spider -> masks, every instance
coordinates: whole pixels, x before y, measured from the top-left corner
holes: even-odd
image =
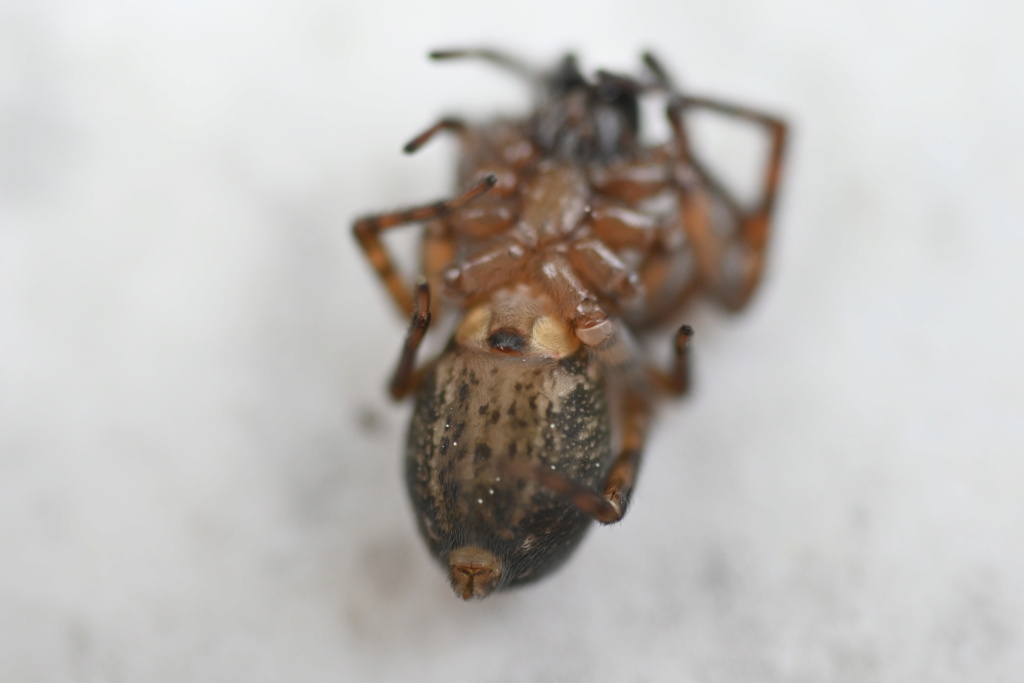
[[[389,389],[395,400],[416,395],[405,455],[407,486],[424,540],[444,568],[456,595],[466,600],[542,577],[561,565],[578,545],[593,519],[604,525],[618,522],[628,510],[656,398],[686,393],[689,382],[688,344],[694,331],[684,324],[674,336],[674,357],[667,370],[652,366],[642,356],[634,336],[669,321],[699,292],[732,312],[745,308],[761,279],[787,132],[785,121],[754,109],[681,93],[654,56],[643,54],[644,72],[637,78],[600,71],[587,79],[569,54],[551,72],[538,72],[506,54],[487,49],[431,52],[432,59],[480,58],[527,79],[542,94],[528,117],[471,124],[457,118],[443,118],[404,146],[410,154],[441,132],[456,136],[461,152],[457,175],[462,192],[444,201],[358,218],[353,226],[357,240],[400,311],[412,320]],[[685,114],[704,109],[756,125],[768,134],[768,152],[755,201],[745,207],[690,149]],[[422,224],[421,275],[414,285],[400,275],[382,241],[382,234],[398,226]],[[440,356],[417,369],[416,357],[431,320],[433,307],[457,314],[454,334]],[[640,101],[647,96],[663,98],[672,137],[658,145],[640,139]]]

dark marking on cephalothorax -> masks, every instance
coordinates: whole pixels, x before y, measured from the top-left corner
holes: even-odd
[[[527,341],[524,335],[518,331],[510,328],[502,328],[493,332],[487,339],[487,344],[493,349],[505,353],[515,353],[520,354],[526,349]]]

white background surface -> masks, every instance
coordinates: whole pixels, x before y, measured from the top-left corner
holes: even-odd
[[[1021,260],[1024,249],[1024,108],[1020,5],[1009,2],[741,2],[525,3],[435,2],[420,6],[312,1],[95,3],[7,2],[0,9],[0,681],[1011,681],[1024,672],[1024,471]],[[661,410],[633,509],[619,527],[594,530],[568,567],[541,584],[467,605],[455,599],[417,537],[399,475],[406,408],[390,407],[382,390],[404,330],[350,239],[350,221],[359,214],[448,194],[454,147],[440,141],[408,159],[400,145],[442,113],[484,114],[525,109],[527,93],[513,80],[477,64],[430,65],[430,47],[500,44],[542,64],[575,47],[587,65],[632,71],[642,48],[653,48],[689,88],[785,112],[796,126],[768,279],[751,311],[735,319],[703,306],[692,311],[698,386],[688,401]]]

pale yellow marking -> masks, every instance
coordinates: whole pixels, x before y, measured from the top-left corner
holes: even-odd
[[[564,323],[550,316],[541,316],[534,322],[532,330],[532,347],[535,352],[545,352],[556,357],[563,357],[571,354],[576,351],[580,344],[580,340],[573,335]]]
[[[481,305],[468,312],[460,324],[456,332],[456,338],[460,343],[473,342],[481,345],[485,343],[490,327],[491,313],[489,309],[486,305]]]

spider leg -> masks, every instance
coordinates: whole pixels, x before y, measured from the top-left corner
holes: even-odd
[[[602,497],[611,507],[615,514],[609,514],[603,505],[599,516],[592,515],[602,524],[618,522],[626,513],[641,462],[651,415],[651,403],[650,392],[643,390],[647,383],[628,389],[621,405],[619,418],[622,431],[622,440],[619,453],[610,470],[603,489]],[[678,396],[688,391],[690,381],[689,358],[689,342],[694,333],[690,326],[684,324],[676,334],[673,366],[667,372],[651,366],[646,369],[648,382],[663,392]]]
[[[612,163],[588,169],[589,181],[594,188],[607,198],[619,200],[627,205],[633,205],[656,196],[673,186],[673,167],[678,155],[674,153],[670,155],[660,148],[652,151],[650,158]]]
[[[601,197],[596,197],[591,201],[590,225],[594,235],[610,248],[618,250],[631,248],[645,250],[650,249],[656,240],[659,223],[658,218],[648,213],[636,210],[617,202],[610,201]]]
[[[691,378],[690,367],[690,355],[689,344],[694,334],[693,328],[688,325],[682,325],[677,332],[674,342],[674,350],[673,363],[669,370],[665,371],[651,366],[648,371],[651,382],[665,393],[676,396],[682,396],[688,392]]]
[[[660,61],[651,52],[643,52],[642,57],[644,64],[651,73],[654,78],[652,87],[671,92],[675,90],[672,80]]]
[[[464,296],[476,295],[485,296],[502,284],[507,282],[522,269],[522,265],[527,256],[526,250],[514,240],[503,240],[491,248],[481,252],[442,273],[444,285],[450,290]]]
[[[481,240],[497,236],[512,226],[516,218],[515,207],[508,202],[502,202],[500,197],[488,197],[487,199],[464,208],[458,214],[447,219],[452,231],[469,238]],[[500,181],[496,190],[500,190]]]
[[[501,254],[498,248],[468,258],[462,257],[455,266],[457,256],[456,237],[483,240],[493,238],[508,229],[515,216],[507,205],[489,196],[461,209],[443,220],[429,223],[425,229],[422,252],[423,273],[435,292],[446,294],[458,293],[464,295],[481,291],[481,287],[491,287],[491,283],[514,272],[524,255],[515,244],[509,244],[505,254]],[[467,287],[468,282],[477,283]]]
[[[680,210],[684,229],[693,248],[698,276],[726,309],[737,311],[746,306],[759,283],[762,275],[771,219],[781,175],[787,128],[781,119],[759,111],[714,100],[677,95],[669,104],[668,117],[675,133],[679,158],[683,165],[679,180]],[[766,129],[770,138],[769,149],[758,196],[752,208],[744,210],[731,194],[690,152],[682,114],[688,109],[705,109],[753,123]],[[712,224],[711,199],[719,201],[738,224],[734,234],[724,240],[716,235]],[[740,260],[738,275],[726,271],[724,261],[728,248],[738,248]]]
[[[461,134],[465,132],[466,126],[465,122],[460,119],[449,117],[442,119],[412,139],[403,147],[403,151],[407,154],[412,154],[420,148],[441,131],[449,131]]]
[[[413,312],[413,302],[409,292],[410,288],[403,281],[380,237],[382,232],[403,225],[428,221],[439,218],[460,208],[488,191],[498,181],[494,175],[488,175],[460,195],[450,199],[396,211],[367,216],[357,219],[353,226],[354,233],[371,264],[385,285],[399,309],[407,315]]]
[[[590,238],[578,241],[569,248],[567,256],[574,269],[584,280],[598,291],[627,308],[642,296],[643,290],[637,274],[620,259],[617,254],[599,239]]]
[[[640,393],[632,392],[625,397],[623,412],[623,442],[619,453],[614,461],[600,493],[576,482],[561,472],[537,466],[521,475],[532,477],[551,492],[566,499],[586,514],[602,524],[611,524],[620,521],[627,511],[642,457],[642,453],[650,420],[650,404]]]
[[[391,396],[396,400],[400,400],[416,389],[421,379],[421,373],[417,372],[415,368],[416,355],[429,326],[431,319],[429,285],[422,281],[417,284],[415,305],[411,318],[410,325],[399,360],[392,377],[389,387]]]
[[[642,202],[669,191],[679,194],[677,145],[665,145],[651,150],[650,159],[612,164],[591,173],[591,183],[601,192],[591,203],[590,224],[593,234],[613,250],[636,249],[644,255],[635,269],[645,301],[629,311],[627,318],[633,324],[646,327],[672,319],[697,290],[699,283],[694,280],[689,263],[692,258],[687,236],[680,220],[656,215],[642,209]],[[688,195],[685,202],[680,198],[680,213],[688,205],[692,211],[692,199]]]
[[[434,60],[442,60],[472,58],[484,60],[531,80],[537,80],[539,75],[535,70],[517,58],[497,50],[483,48],[436,50],[429,53],[429,57]]]
[[[768,132],[770,140],[769,151],[765,164],[759,198],[751,215],[759,215],[761,220],[767,224],[773,211],[781,176],[783,158],[788,130],[787,124],[780,118],[757,110],[706,98],[683,97],[684,107],[706,109],[723,115],[741,119],[762,127]],[[763,229],[767,233],[768,228],[766,224]],[[723,194],[728,195],[723,188]]]
[[[694,333],[691,327],[683,325],[676,334],[674,361],[669,371],[646,367],[646,376],[636,377],[636,355],[632,348],[628,332],[620,326],[605,343],[603,348],[594,349],[596,355],[607,365],[618,366],[626,378],[633,374],[632,386],[626,390],[617,416],[622,433],[622,439],[617,457],[613,462],[600,493],[574,481],[561,472],[540,466],[520,468],[518,475],[535,479],[548,490],[566,499],[586,514],[602,524],[610,524],[620,521],[627,511],[641,462],[651,415],[652,403],[645,380],[664,393],[682,395],[687,391],[690,381],[689,358],[689,342]]]
[[[619,453],[610,470],[604,486],[602,496],[611,506],[615,513],[611,518],[597,519],[604,524],[614,523],[621,520],[627,511],[641,462],[651,415],[651,408],[649,399],[639,392],[630,392],[626,396],[621,409],[622,431],[622,442]]]
[[[510,462],[508,467],[517,476],[533,479],[550,492],[567,500],[584,513],[601,523],[608,524],[619,521],[622,516],[621,507],[617,508],[613,503],[600,493],[576,482],[564,474],[540,465],[532,467]]]

